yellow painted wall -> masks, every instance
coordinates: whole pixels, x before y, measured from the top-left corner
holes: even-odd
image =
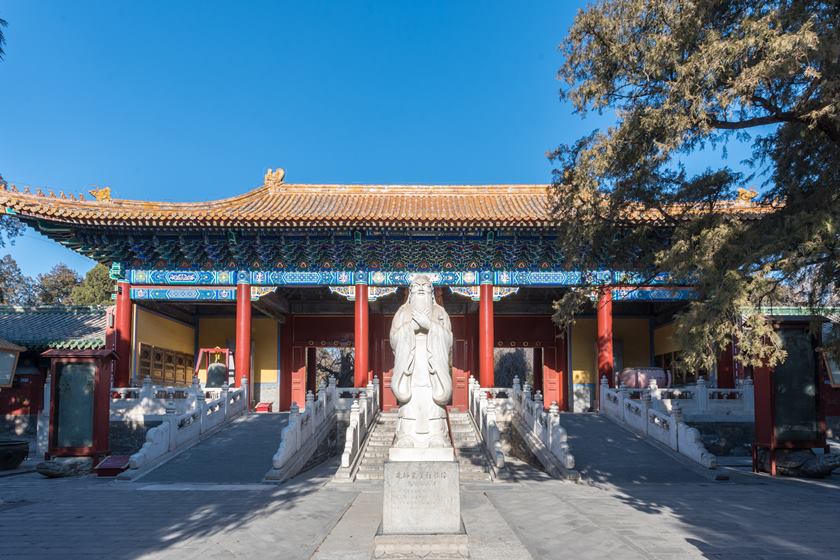
[[[278,380],[277,348],[278,328],[276,320],[261,317],[252,319],[252,341],[254,349],[253,361],[254,367],[253,383],[272,383]],[[215,318],[211,317],[199,319],[199,348],[225,347],[228,340],[235,340],[235,318]],[[206,369],[200,369],[199,375],[203,383],[205,381]]]
[[[596,333],[596,319],[576,319],[572,329],[571,345],[572,383],[577,384],[596,383],[596,357],[595,353]]]
[[[650,332],[648,319],[642,318],[613,318],[613,342],[622,341],[622,367],[648,367],[650,363]]]
[[[572,378],[574,384],[597,383],[596,344],[596,319],[577,319],[572,328]],[[650,363],[649,328],[648,320],[643,318],[614,318],[613,323],[613,342],[622,341],[623,367],[647,367]]]
[[[278,326],[277,321],[269,318],[258,318],[253,320],[252,333],[252,339],[254,343],[254,382],[259,383],[274,383],[278,381],[279,364],[277,362],[278,350],[277,346],[278,338]]]
[[[132,355],[132,362],[135,360],[141,343],[193,355],[195,350],[194,345],[195,337],[194,328],[183,323],[147,310],[135,305],[134,310],[135,332],[134,336],[135,346]],[[134,371],[134,362],[131,369]]]
[[[658,327],[654,330],[654,354],[658,355],[678,351],[681,349],[673,342],[672,337],[674,330],[674,323],[669,324]]]

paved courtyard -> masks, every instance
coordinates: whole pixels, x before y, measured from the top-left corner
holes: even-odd
[[[45,480],[35,473],[0,478],[0,524],[3,536],[0,558],[125,559],[214,559],[257,558],[302,559],[366,559],[381,515],[382,483],[337,484],[328,477],[335,465],[324,465],[284,485],[258,484],[204,484],[188,482],[127,482],[93,478]],[[731,559],[778,558],[840,558],[840,486],[837,475],[827,481],[804,482],[734,474],[730,481],[637,482],[631,477],[617,475],[615,481],[579,484],[543,479],[504,483],[465,484],[462,488],[463,518],[471,539],[471,554],[474,559],[577,558],[708,558]]]

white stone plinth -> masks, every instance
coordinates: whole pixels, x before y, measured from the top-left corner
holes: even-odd
[[[460,509],[459,464],[454,461],[386,461],[384,467],[384,491],[382,535],[404,534],[462,534]]]
[[[400,462],[411,461],[415,462],[420,461],[432,461],[436,462],[445,461],[449,462],[454,461],[454,447],[424,448],[408,448],[390,447],[388,454],[389,461]]]
[[[391,535],[377,534],[374,539],[374,549],[373,558],[377,560],[408,560],[412,559],[421,560],[460,560],[470,558],[468,538],[465,533],[451,535]]]

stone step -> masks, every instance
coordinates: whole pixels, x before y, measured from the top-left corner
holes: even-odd
[[[462,473],[460,477],[461,482],[468,481],[487,481],[491,480],[489,473]]]
[[[380,473],[380,474],[384,473],[384,464],[360,464],[357,473]]]
[[[384,474],[367,473],[363,473],[359,472],[361,473],[357,473],[356,478],[358,480],[384,480]]]
[[[472,457],[473,455],[477,457],[484,457],[484,449],[477,447],[473,448],[471,447],[466,449],[456,449],[458,455],[467,456]]]

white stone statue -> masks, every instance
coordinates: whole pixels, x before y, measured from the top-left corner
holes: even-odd
[[[391,384],[392,390],[400,406],[395,447],[448,447],[445,406],[450,402],[452,391],[451,366],[452,335],[450,318],[443,307],[435,303],[432,283],[426,275],[418,275],[411,282],[408,301],[399,308],[393,320],[390,332],[390,343],[395,355],[395,362]]]

